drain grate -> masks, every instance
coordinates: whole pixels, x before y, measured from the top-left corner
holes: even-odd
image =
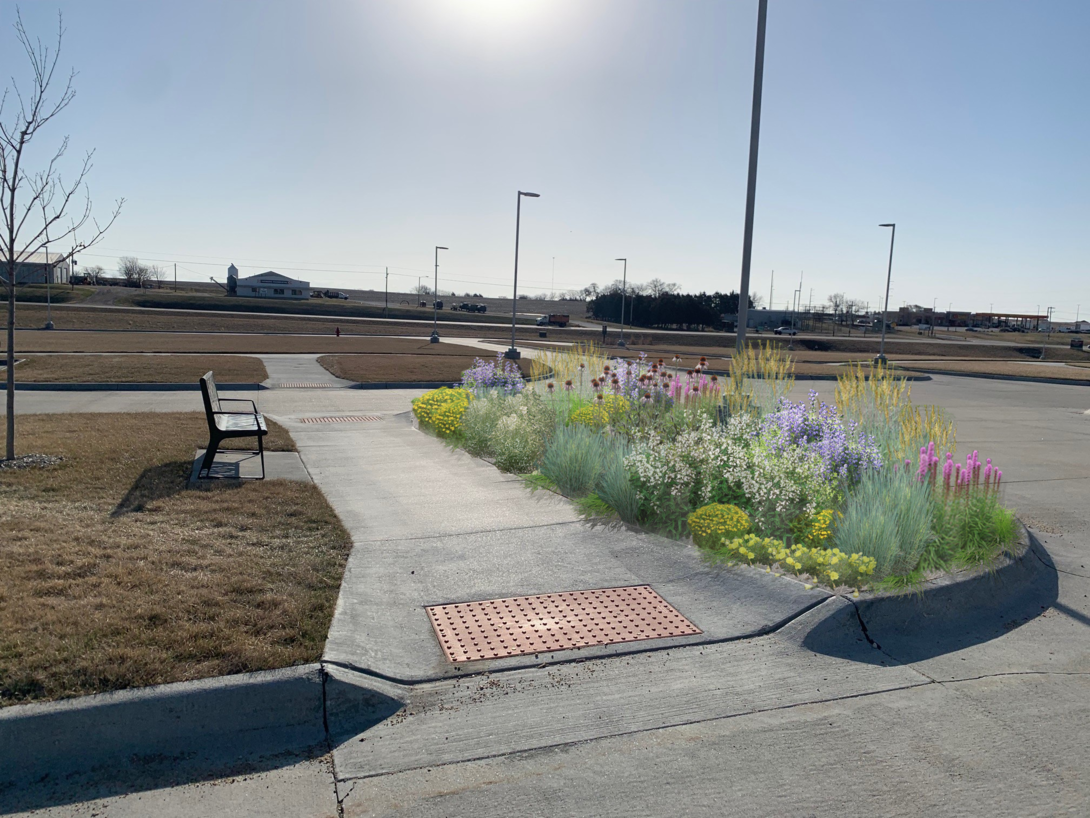
[[[322,423],[347,423],[364,422],[381,421],[381,416],[363,415],[349,415],[345,416],[329,416],[307,417],[301,418],[300,422],[307,424]]]
[[[648,585],[548,594],[426,607],[439,642],[450,662],[461,662],[703,633]]]
[[[337,386],[337,384],[314,382],[284,382],[271,385],[275,388],[333,388]]]

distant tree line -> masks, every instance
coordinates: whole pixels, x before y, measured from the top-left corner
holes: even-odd
[[[657,280],[650,285],[629,285],[624,307],[625,324],[651,328],[698,330],[724,326],[723,315],[738,313],[739,297],[738,293],[686,294],[677,292],[677,286],[672,284],[664,285]],[[587,302],[587,312],[592,318],[619,323],[621,319],[622,289],[619,282],[614,282]],[[755,306],[750,298],[750,307]]]

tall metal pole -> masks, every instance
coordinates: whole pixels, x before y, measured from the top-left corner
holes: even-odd
[[[177,265],[178,264],[174,263],[174,291],[177,292]]]
[[[886,335],[887,317],[893,253],[895,234],[895,223],[878,225],[881,227],[891,227],[891,239],[888,268],[887,271],[887,281],[883,312],[881,317],[882,325],[882,329],[879,353],[875,360],[875,364],[886,364],[886,359],[884,353],[884,342]]]
[[[385,269],[385,288],[384,311],[384,317],[388,319],[388,275],[389,277],[388,266]]]
[[[517,196],[516,221],[516,234],[514,268],[514,282],[512,312],[511,347],[505,352],[505,358],[516,360],[521,357],[515,345],[517,302],[517,280],[520,222],[521,198],[525,196],[537,198],[540,194],[518,191]]]
[[[446,247],[435,246],[435,273],[433,293],[433,332],[430,339],[430,343],[438,343],[440,339],[437,331],[438,277],[437,279],[438,261],[438,251],[450,249]]]
[[[46,265],[47,301],[47,321],[44,329],[51,330],[55,327],[51,317],[51,290],[52,268],[49,257],[48,246],[48,240],[45,245]]]
[[[738,351],[744,350],[748,310],[752,245],[760,123],[767,10],[767,0],[759,0],[757,25],[749,159],[741,276],[739,299],[736,347]]]
[[[627,258],[619,258],[615,261],[620,261],[624,263],[623,271],[622,288],[621,319],[621,325],[620,338],[618,346],[623,348],[627,346],[624,338],[625,318],[626,285],[627,275]]]

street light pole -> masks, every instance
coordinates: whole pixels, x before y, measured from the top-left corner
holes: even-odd
[[[51,330],[55,327],[51,317],[51,289],[52,267],[50,263],[48,249],[48,239],[45,245],[46,267],[47,299],[47,321],[44,329]]]
[[[450,248],[439,246],[435,246],[435,273],[433,293],[433,332],[430,338],[430,343],[439,343],[440,338],[437,329],[438,280],[437,276],[438,264],[438,250],[447,250]]]
[[[623,271],[622,288],[621,321],[621,326],[620,339],[617,345],[622,348],[626,348],[626,343],[624,339],[625,315],[626,288],[627,270],[627,258],[619,258],[614,261],[619,261],[624,263]]]
[[[886,335],[889,296],[891,277],[892,263],[895,233],[895,223],[880,224],[879,227],[887,227],[891,228],[891,239],[888,268],[887,271],[887,282],[885,295],[883,312],[881,317],[882,325],[882,329],[879,353],[875,360],[875,364],[886,364],[886,358],[884,355],[884,343]]]
[[[505,352],[505,359],[518,360],[521,356],[515,345],[517,304],[517,279],[520,224],[521,200],[523,196],[535,198],[540,197],[537,193],[518,191],[517,196],[516,223],[516,234],[514,268],[514,287],[513,292],[512,315],[511,347]]]
[[[763,78],[763,71],[767,9],[767,0],[759,0],[756,39],[753,93],[751,117],[751,127],[742,262],[738,312],[738,324],[736,338],[736,349],[740,351],[744,350],[750,287],[750,272],[754,215]]]

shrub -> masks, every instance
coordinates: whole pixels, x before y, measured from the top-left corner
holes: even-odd
[[[724,541],[737,539],[749,531],[751,524],[749,517],[744,511],[736,506],[716,503],[701,507],[688,516],[688,523],[695,545],[706,548],[717,546]]]
[[[544,453],[547,444],[556,429],[555,413],[542,397],[533,390],[527,390],[516,396],[498,399],[503,412],[489,438],[488,447],[497,467],[506,472],[527,473],[535,469]]]
[[[863,554],[876,559],[876,578],[908,574],[916,569],[931,536],[932,510],[929,486],[903,470],[887,468],[865,475],[854,492],[849,495],[843,514],[836,527],[835,540],[838,547],[845,552]]]
[[[499,422],[507,408],[505,398],[500,394],[486,394],[471,402],[462,419],[462,444],[466,451],[475,456],[492,456],[492,437]]]
[[[497,352],[495,360],[486,360],[475,357],[473,367],[464,371],[461,384],[463,388],[478,391],[485,389],[497,389],[507,394],[515,394],[523,390],[525,383],[518,365],[512,361],[504,358],[502,352]]]
[[[640,508],[640,499],[635,487],[632,483],[625,465],[625,458],[628,453],[628,446],[616,436],[610,436],[606,441],[606,446],[603,453],[603,470],[598,482],[597,493],[601,500],[610,506],[625,523],[634,523],[638,520]]]
[[[791,525],[792,534],[795,542],[811,547],[823,547],[831,537],[833,525],[838,513],[831,509],[825,509],[812,514],[801,514]]]
[[[413,411],[420,424],[435,431],[441,436],[446,437],[455,436],[460,432],[462,419],[472,399],[472,395],[464,389],[452,389],[444,387],[427,392],[413,401]]]
[[[603,471],[603,435],[584,426],[559,427],[545,450],[540,467],[541,473],[552,480],[564,495],[574,498],[582,497],[594,490]]]
[[[825,583],[834,587],[845,586],[858,588],[867,583],[876,570],[875,558],[857,552],[849,554],[838,548],[805,547],[801,545],[789,546],[775,538],[760,538],[750,533],[742,537],[726,540],[712,550],[712,558],[731,563],[752,564],[762,564],[770,567],[775,566],[784,571],[797,575],[808,575],[818,582]]]
[[[584,406],[575,410],[570,417],[570,423],[597,429],[608,425],[628,410],[628,402],[624,397],[615,395],[601,397]]]

